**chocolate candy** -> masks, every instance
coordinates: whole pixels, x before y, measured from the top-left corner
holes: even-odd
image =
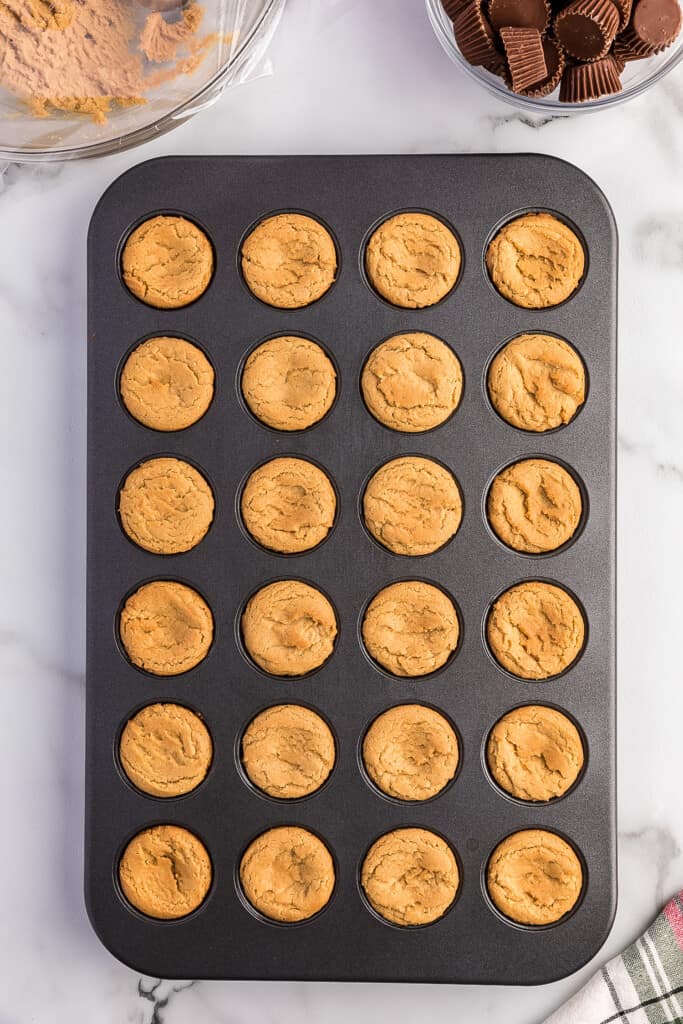
[[[605,56],[609,51],[620,24],[620,14],[612,0],[575,0],[557,15],[554,22],[555,35],[564,50],[579,61],[591,61]]]
[[[465,59],[474,66],[482,66],[495,73],[502,73],[504,66],[503,58],[496,45],[494,32],[483,13],[481,0],[472,0],[454,19],[454,33],[456,41]]]
[[[510,79],[513,91],[519,92],[545,79],[547,75],[547,71],[541,35],[537,28],[501,28],[500,33],[505,51]]]
[[[548,26],[550,10],[546,0],[490,0],[488,11],[488,19],[493,28],[499,30],[506,28],[536,28],[542,35]]]
[[[607,56],[591,63],[568,66],[563,75],[560,90],[560,100],[569,103],[584,102],[596,99],[601,96],[618,93],[622,88],[616,64],[611,56]]]

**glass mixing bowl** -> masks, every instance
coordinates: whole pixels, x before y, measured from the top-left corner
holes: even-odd
[[[440,0],[426,0],[427,11],[433,28],[443,48],[452,60],[488,91],[518,108],[556,116],[563,116],[600,110],[617,105],[642,94],[653,86],[678,65],[683,57],[683,32],[672,47],[660,54],[645,60],[630,62],[621,77],[623,88],[622,92],[586,102],[569,104],[559,102],[558,95],[559,89],[551,96],[540,98],[531,98],[512,93],[502,79],[480,67],[473,67],[463,57],[454,38],[452,22],[446,14]]]
[[[5,88],[0,88],[0,159],[28,162],[69,159],[118,152],[165,133],[215,101],[227,85],[244,80],[263,56],[278,23],[286,0],[196,0],[204,13],[196,38],[207,39],[207,45],[194,54],[180,49],[178,62],[151,64],[141,57],[143,69],[151,68],[150,83],[156,78],[158,83],[143,91],[144,103],[130,106],[114,106],[99,123],[86,113],[74,113],[48,109],[48,116],[36,117],[24,99],[19,99]],[[172,25],[184,9],[181,0],[119,0],[119,8],[141,32],[151,12]],[[174,75],[166,72],[180,65],[182,60],[187,70]],[[136,36],[129,45],[134,53],[139,42]],[[109,0],[90,0],[105,5],[99,10],[104,11]],[[7,44],[0,24],[0,44]],[[4,60],[0,45],[0,67]],[[52,37],[59,39],[59,29]],[[60,10],[57,2],[51,8]],[[173,6],[176,13],[167,13]],[[68,7],[69,0],[61,0]]]

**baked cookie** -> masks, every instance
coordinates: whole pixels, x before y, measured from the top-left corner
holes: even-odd
[[[459,871],[455,856],[449,845],[439,836],[423,828],[401,828],[385,834],[374,843],[366,855],[361,871],[361,885],[368,900],[375,911],[386,920],[401,926],[416,926],[429,924],[443,916],[455,899],[459,886]]]
[[[582,514],[582,499],[580,490],[571,474],[558,463],[544,459],[534,458],[517,462],[505,468],[493,480],[487,498],[487,515],[492,529],[503,543],[514,550],[530,554],[554,551],[569,541],[578,528]]]
[[[429,554],[439,549],[453,537],[459,528],[462,512],[462,506],[459,488],[452,474],[440,464],[430,459],[414,456],[405,456],[386,462],[370,479],[363,496],[363,511],[366,527],[374,538],[395,554],[414,556]]]
[[[382,792],[397,799],[412,801],[426,800],[438,794],[454,777],[459,762],[459,750],[457,736],[446,718],[431,708],[416,703],[391,708],[376,718],[365,735],[362,751],[365,768],[370,778]]]
[[[488,392],[492,405],[501,417],[513,426],[523,430],[541,432],[554,429],[570,422],[584,403],[586,390],[586,373],[581,357],[567,342],[553,336],[538,334],[524,334],[510,341],[492,360],[488,374]]]
[[[563,222],[548,213],[527,213],[504,225],[490,243],[486,255],[486,263],[492,282],[501,295],[517,306],[530,309],[548,308],[562,303],[574,293],[582,279],[585,267],[585,256],[582,243],[575,233]]]
[[[370,283],[380,296],[393,305],[405,308],[421,308],[434,305],[448,294],[457,281],[461,264],[461,254],[458,240],[444,223],[432,215],[416,212],[404,212],[389,218],[376,229],[368,242],[365,259],[366,270]]]
[[[253,719],[243,734],[241,748],[242,761],[246,774],[252,783],[270,796],[286,799],[296,799],[314,792],[324,784],[331,772],[335,761],[335,745],[332,733],[325,721],[308,707],[287,704],[267,708]]]
[[[362,637],[368,653],[381,666],[393,675],[404,677],[418,677],[432,673],[444,665],[457,646],[459,635],[459,624],[457,612],[450,598],[437,587],[419,580],[394,583],[384,588],[372,599],[365,613],[362,626]]]
[[[213,750],[211,736],[200,717],[185,707],[171,703],[157,703],[141,709],[127,723],[121,735],[119,750],[120,763],[128,778],[140,790],[156,797],[176,797],[192,791],[204,780],[211,764]]]
[[[332,407],[336,394],[336,372],[332,362],[319,345],[305,338],[294,336],[283,336],[268,340],[257,347],[247,358],[242,375],[241,386],[244,400],[254,416],[271,428],[284,431],[295,431],[307,429],[322,419]]]
[[[322,542],[333,526],[336,512],[336,497],[334,489],[325,473],[315,465],[301,458],[281,457],[273,459],[254,470],[248,479],[241,496],[241,514],[246,529],[259,544],[273,551],[290,554],[310,550]]]
[[[127,900],[144,915],[159,919],[173,919],[183,917],[197,909],[205,899],[212,881],[212,866],[208,852],[199,839],[187,829],[173,825],[160,825],[141,831],[129,842],[121,858],[118,871],[121,888]]]
[[[128,474],[119,495],[119,514],[122,527],[129,538],[142,549],[158,554],[175,554],[189,550],[197,545],[207,533],[213,519],[214,500],[211,488],[203,476],[191,465],[181,459],[160,457],[147,460]]]
[[[121,263],[124,282],[133,295],[148,305],[162,309],[172,309],[186,306],[196,300],[205,292],[213,276],[214,258],[212,246],[206,234],[192,222],[180,216],[157,216],[143,222],[130,235],[124,246]]]
[[[265,671],[280,676],[294,676],[303,675],[321,666],[331,656],[338,630],[334,609],[327,598],[318,590],[299,580],[281,580],[265,586],[250,598],[242,616],[241,628],[245,648],[255,663]]]
[[[489,645],[494,656],[501,666],[516,676],[531,680],[544,680],[562,673],[576,660],[583,646],[585,627],[583,615],[573,598],[563,589],[555,585],[537,581],[527,581],[519,584],[504,592],[495,602],[487,620],[486,632]]]
[[[127,599],[120,614],[119,633],[125,651],[133,664],[155,675],[170,676],[186,672],[201,662],[206,656],[212,643],[214,626],[211,610],[201,596],[191,588],[175,581],[157,580],[143,585]]]
[[[571,845],[554,833],[543,830],[533,829],[514,833],[501,842],[494,851],[487,868],[487,885],[491,899],[500,912],[512,920],[525,925],[547,925],[558,921],[574,907],[580,895],[583,883],[582,866]]]
[[[299,827],[277,827],[264,832],[252,842],[242,857],[240,865],[240,880],[245,896],[254,908],[268,918],[282,922],[296,922],[306,920],[319,912],[328,903],[334,889],[335,875],[333,859],[324,843],[309,831]]]
[[[268,218],[257,225],[242,244],[241,263],[244,279],[251,292],[268,305],[280,308],[301,308],[313,303],[329,290],[335,279],[337,271],[337,256],[334,242],[328,231],[317,221],[309,216],[293,213],[281,213]]]
[[[128,412],[143,425],[159,431],[172,431],[185,429],[201,419],[209,407],[214,396],[214,369],[199,348],[184,339],[168,337],[154,337],[138,345],[129,356],[122,370],[119,383],[121,398]]]
[[[460,362],[454,352],[442,341],[430,334],[415,332],[395,335],[377,346],[366,361],[361,378],[361,388],[366,406],[375,419],[389,428],[403,432],[419,432],[432,429],[447,420],[457,407],[461,399],[463,378]]]
[[[584,761],[583,743],[576,727],[564,714],[550,707],[530,705],[513,709],[499,720],[490,733],[487,745],[487,763],[494,779],[500,787],[514,797],[528,801],[546,801],[563,796],[575,783],[582,769]]]

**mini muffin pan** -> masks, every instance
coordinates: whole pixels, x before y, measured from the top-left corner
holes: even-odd
[[[545,156],[242,157],[165,158],[140,165],[117,179],[98,204],[89,232],[89,351],[86,900],[93,925],[109,951],[141,972],[167,977],[533,984],[567,976],[594,955],[607,935],[615,910],[615,394],[617,241],[613,214],[596,184],[574,167]],[[372,419],[361,398],[359,375],[370,350],[390,335],[413,331],[431,332],[453,347],[463,367],[464,391],[458,410],[440,427],[419,435],[391,431]],[[430,456],[452,469],[462,492],[464,517],[455,538],[434,554],[412,558],[393,555],[370,538],[360,518],[362,487],[379,464],[404,453]],[[530,331],[566,338],[584,358],[589,384],[586,402],[571,424],[543,435],[516,430],[494,413],[486,394],[486,372],[492,356],[511,338]],[[586,618],[586,647],[567,672],[546,682],[527,682],[501,670],[486,647],[485,620],[492,602],[503,590],[527,578],[559,583],[578,599]],[[392,926],[371,911],[358,884],[363,857],[379,835],[402,826],[425,827],[446,838],[456,853],[462,879],[456,901],[440,920],[417,929]],[[486,738],[501,714],[525,703],[545,703],[564,711],[577,723],[586,743],[586,766],[566,797],[537,806],[509,798],[493,783],[485,764]],[[424,579],[452,594],[460,617],[461,637],[455,654],[438,673],[418,679],[391,677],[372,662],[361,645],[361,613],[377,590],[398,579]],[[300,555],[280,556],[257,547],[240,525],[238,495],[250,470],[282,453],[307,457],[326,470],[338,493],[337,523],[324,544]],[[532,454],[556,459],[571,469],[585,490],[586,513],[576,537],[555,554],[520,555],[497,542],[485,520],[484,496],[496,471]],[[517,308],[495,292],[485,270],[486,243],[503,223],[522,212],[548,210],[572,224],[586,246],[587,270],[580,288],[564,305],[540,311]],[[409,804],[381,796],[362,769],[360,750],[367,727],[388,707],[417,701],[441,710],[458,730],[461,760],[455,780],[430,801]],[[156,454],[185,458],[210,480],[216,498],[215,521],[200,545],[184,554],[163,557],[139,549],[124,535],[116,513],[118,487],[131,467]],[[340,627],[333,656],[305,678],[269,677],[248,661],[238,625],[247,597],[269,581],[300,577],[331,597]],[[438,305],[419,310],[394,308],[374,294],[363,273],[363,249],[373,227],[401,210],[423,210],[453,226],[463,249],[458,284]],[[584,887],[574,911],[552,927],[524,928],[500,916],[485,892],[486,863],[497,844],[514,830],[546,828],[570,840],[584,865]],[[239,247],[249,228],[276,211],[306,212],[330,228],[338,250],[337,282],[318,302],[296,311],[271,308],[251,295],[240,275]],[[324,420],[302,433],[285,433],[266,428],[249,414],[240,395],[239,369],[256,343],[281,334],[300,334],[321,342],[338,369],[338,398]],[[239,887],[239,859],[254,837],[276,825],[300,825],[324,839],[335,861],[336,885],[330,902],[317,916],[297,925],[274,924],[252,910]],[[117,638],[117,616],[127,595],[154,578],[178,580],[195,588],[211,606],[216,629],[211,651],[196,669],[171,679],[149,675],[130,665]],[[249,785],[239,764],[240,735],[257,712],[280,703],[302,703],[322,715],[336,736],[337,763],[320,791],[295,802],[271,799]],[[136,343],[155,335],[184,337],[201,347],[216,368],[215,397],[204,418],[186,430],[160,434],[137,423],[124,409],[118,391],[119,369]],[[159,800],[135,791],[119,766],[117,744],[123,725],[141,706],[159,701],[183,704],[201,714],[212,736],[215,757],[204,783],[183,798]],[[117,883],[118,862],[125,845],[138,831],[161,822],[186,826],[204,842],[213,863],[213,884],[201,908],[177,921],[153,921],[128,905]],[[120,279],[120,250],[133,227],[159,212],[184,215],[207,231],[216,256],[213,280],[201,299],[181,310],[156,310],[133,298]]]

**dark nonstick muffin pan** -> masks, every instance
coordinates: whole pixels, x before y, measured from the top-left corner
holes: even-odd
[[[141,972],[165,977],[534,984],[565,976],[586,962],[604,942],[615,912],[615,401],[617,242],[613,214],[596,185],[575,167],[546,156],[231,157],[167,158],[135,166],[108,189],[94,213],[89,233],[86,901],[95,930],[112,953]],[[422,434],[396,433],[373,420],[361,397],[360,372],[371,349],[392,334],[425,331],[451,344],[463,367],[464,393],[456,413],[440,427]],[[432,555],[410,558],[394,555],[370,538],[361,521],[359,499],[368,476],[384,461],[402,454],[421,454],[446,464],[457,477],[463,500],[463,521],[454,539]],[[584,359],[589,386],[585,403],[571,424],[546,434],[517,430],[496,415],[486,395],[487,364],[507,340],[531,331],[556,335],[570,342]],[[486,648],[487,611],[500,592],[524,579],[557,582],[575,596],[586,617],[586,647],[566,673],[544,682],[527,682],[503,671]],[[442,918],[423,928],[397,928],[372,913],[359,888],[360,866],[369,847],[381,834],[402,826],[421,826],[443,836],[456,852],[462,881],[456,901]],[[569,714],[584,735],[587,762],[579,782],[564,798],[544,804],[523,803],[503,795],[487,772],[484,751],[489,730],[508,709],[528,703],[548,704]],[[324,467],[338,492],[337,522],[328,539],[311,552],[282,558],[253,544],[240,524],[237,495],[250,470],[279,453],[303,456]],[[380,588],[399,579],[425,579],[452,594],[461,619],[459,649],[442,670],[420,679],[391,677],[370,661],[359,638],[362,610]],[[362,769],[360,748],[365,731],[380,712],[401,703],[423,703],[442,710],[459,734],[461,761],[455,782],[427,803],[403,803],[380,796]],[[539,557],[515,553],[495,539],[486,521],[483,498],[496,471],[531,454],[558,460],[581,480],[587,512],[575,539],[555,553]],[[272,677],[255,668],[242,649],[238,619],[247,597],[269,581],[305,579],[330,597],[340,624],[334,653],[321,669],[303,678]],[[485,270],[486,243],[504,222],[527,211],[551,211],[573,226],[587,250],[585,279],[570,300],[545,311],[518,309],[495,291]],[[154,455],[176,455],[197,467],[213,485],[216,504],[214,524],[199,545],[183,555],[158,556],[136,547],[124,534],[116,513],[118,487],[130,468]],[[458,284],[443,301],[424,310],[399,309],[378,298],[365,279],[362,256],[370,230],[402,209],[430,212],[454,227],[464,259]],[[304,211],[330,228],[339,253],[336,283],[318,302],[296,311],[271,308],[251,295],[240,275],[239,247],[247,231],[270,213]],[[571,841],[583,865],[584,890],[573,912],[551,927],[519,927],[497,913],[486,893],[486,864],[501,839],[525,827],[549,829]],[[240,395],[240,368],[257,342],[282,333],[320,340],[338,370],[338,397],[330,413],[310,430],[288,434],[264,427],[248,412]],[[324,839],[335,861],[336,885],[329,904],[311,920],[295,925],[274,924],[251,910],[239,886],[239,858],[255,836],[276,825],[300,825]],[[142,672],[128,661],[117,638],[118,613],[126,595],[155,578],[187,582],[209,602],[215,621],[214,643],[204,662],[181,676],[163,678]],[[330,724],[337,746],[336,766],[318,793],[294,802],[271,799],[249,785],[239,763],[240,734],[257,712],[280,702],[308,705]],[[155,335],[187,338],[202,348],[215,368],[215,399],[202,419],[184,431],[161,433],[145,428],[125,411],[117,388],[121,365],[136,343]],[[161,800],[137,792],[117,762],[122,725],[141,707],[154,702],[176,702],[200,713],[213,738],[214,758],[205,782],[185,797]],[[203,840],[213,863],[213,884],[202,906],[188,917],[167,923],[146,917],[128,905],[118,885],[118,862],[125,845],[140,829],[162,823],[183,825]],[[215,274],[203,297],[183,309],[157,311],[129,294],[120,276],[121,247],[136,224],[158,213],[182,215],[202,226],[214,246]]]

